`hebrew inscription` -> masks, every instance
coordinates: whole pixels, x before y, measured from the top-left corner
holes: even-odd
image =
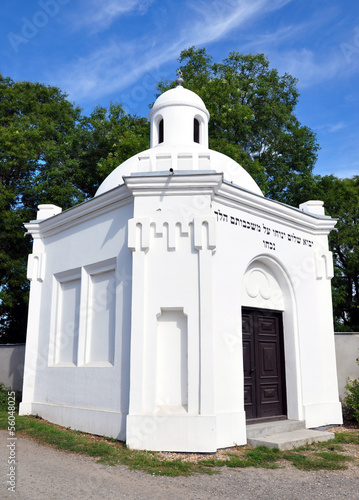
[[[275,229],[263,223],[259,224],[245,219],[239,218],[223,213],[219,209],[214,211],[217,221],[227,223],[237,228],[246,230],[257,233],[260,233],[264,236],[263,243],[264,248],[274,251],[276,250],[276,241],[270,241],[269,237],[278,240],[286,241],[292,244],[297,244],[302,246],[306,246],[310,248],[313,246],[313,241],[298,236],[294,233],[289,232],[289,233]]]

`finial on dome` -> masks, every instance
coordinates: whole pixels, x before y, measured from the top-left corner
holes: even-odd
[[[184,82],[183,77],[183,75],[181,69],[177,69],[176,74],[178,75],[178,79],[177,77],[176,82],[177,86],[182,86]]]

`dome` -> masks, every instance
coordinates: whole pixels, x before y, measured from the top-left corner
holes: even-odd
[[[149,116],[151,124],[151,148],[131,157],[115,169],[101,184],[95,196],[102,194],[124,183],[123,177],[129,176],[134,173],[167,172],[171,170],[176,173],[195,171],[215,171],[223,174],[225,180],[263,197],[262,192],[254,180],[244,168],[227,156],[208,148],[208,126],[209,114],[202,99],[195,93],[179,85],[163,93],[155,102]]]
[[[184,149],[182,146],[174,146],[169,150],[162,146],[151,148],[143,152],[128,159],[118,167],[106,178],[97,191],[96,196],[106,192],[124,183],[123,177],[129,176],[134,173],[167,172],[172,168],[174,172],[178,174],[190,171],[215,171],[219,173],[223,173],[224,179],[234,184],[258,195],[263,196],[262,192],[257,184],[247,171],[239,164],[224,154],[208,149],[204,149],[197,145],[193,145]]]
[[[196,109],[203,111],[207,115],[207,119],[209,119],[209,113],[202,99],[195,93],[179,85],[178,86],[165,92],[158,97],[153,106],[150,112],[149,117],[151,120],[151,117],[154,113],[162,108],[170,106],[189,106]]]

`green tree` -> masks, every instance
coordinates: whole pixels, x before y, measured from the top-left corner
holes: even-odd
[[[29,82],[16,82],[0,75],[0,342],[18,342],[24,340],[26,328],[27,302],[28,285],[26,279],[26,257],[30,250],[30,240],[24,237],[23,223],[34,218],[37,204],[42,203],[54,203],[65,207],[82,200],[83,196],[71,182],[72,172],[75,165],[71,152],[72,137],[76,130],[76,124],[80,115],[80,110],[67,101],[66,96],[57,88]]]
[[[212,57],[205,50],[192,47],[181,52],[179,59],[185,82],[184,86],[197,93],[204,101],[211,115],[209,126],[210,147],[226,154],[238,162],[253,176],[267,196],[296,205],[305,200],[305,193],[312,187],[313,179],[312,172],[317,156],[318,146],[315,134],[307,127],[300,124],[294,113],[299,96],[296,79],[287,74],[280,77],[275,69],[270,69],[268,60],[263,54],[243,55],[233,52],[220,63],[213,63]],[[158,89],[161,93],[175,84],[167,82],[159,82]]]
[[[221,63],[214,63],[212,58],[204,48],[198,49],[192,47],[181,52],[179,59],[186,86],[202,97],[211,115],[209,126],[210,147],[226,154],[242,165],[255,179],[267,196],[296,206],[309,199],[320,199],[324,201],[327,213],[338,220],[336,230],[331,233],[329,239],[334,256],[335,276],[332,282],[335,325],[337,330],[359,331],[359,288],[358,273],[359,267],[358,190],[359,178],[341,180],[333,176],[319,177],[312,174],[319,147],[314,133],[308,127],[301,125],[295,115],[295,110],[299,97],[296,80],[288,74],[279,77],[277,70],[269,68],[269,62],[263,54],[241,55],[233,51]],[[162,81],[157,85],[160,93],[175,85],[174,83]]]
[[[329,238],[330,247],[333,252],[335,275],[332,281],[333,289],[333,302],[336,331],[359,331],[359,224],[359,176],[343,179],[331,176],[318,177],[313,197],[323,200],[327,214],[338,220],[335,230],[330,233]]]
[[[108,110],[102,107],[96,107],[89,117],[84,116],[80,118],[77,142],[77,156],[79,163],[79,167],[76,171],[74,181],[76,185],[88,198],[93,197],[100,184],[116,167],[135,154],[149,148],[150,142],[150,127],[148,119],[127,114],[121,105],[115,103],[111,103]]]
[[[98,108],[88,117],[82,115],[80,109],[68,101],[67,95],[57,88],[30,82],[16,82],[0,75],[0,343],[21,342],[25,339],[27,312],[28,283],[26,277],[27,255],[31,252],[30,239],[24,236],[23,224],[36,217],[37,204],[52,203],[65,209],[93,196],[101,182],[112,169],[137,152],[149,148],[149,125],[145,119],[127,115],[119,104],[111,104],[109,110]]]
[[[28,284],[26,278],[27,255],[31,251],[29,238],[24,238],[23,223],[35,217],[37,204],[53,203],[65,209],[93,196],[101,182],[111,171],[128,158],[149,147],[149,122],[144,118],[127,115],[120,104],[113,103],[107,108],[98,107],[88,116],[84,116],[79,108],[68,101],[66,94],[57,88],[29,82],[16,82],[0,75],[0,342],[19,342],[24,340],[26,331]],[[324,200],[330,216],[339,217],[337,231],[330,236],[335,259],[334,305],[338,329],[358,328],[358,230],[356,224],[358,216],[358,178],[342,180],[331,177],[313,177],[312,172],[318,148],[314,132],[299,123],[294,113],[299,96],[294,78],[289,75],[279,76],[276,70],[271,69],[264,55],[243,55],[233,52],[222,63],[214,63],[205,50],[192,48],[182,52],[180,58],[186,86],[202,97],[211,115],[209,127],[210,147],[226,154],[242,165],[257,181],[266,195],[294,205],[312,198]],[[174,85],[167,82],[159,82],[158,88],[161,92]]]

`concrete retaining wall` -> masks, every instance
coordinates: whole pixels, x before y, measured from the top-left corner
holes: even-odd
[[[6,387],[10,387],[14,390],[22,390],[24,366],[25,344],[0,344],[0,383],[3,383]]]
[[[359,356],[359,333],[335,333],[335,341],[337,365],[339,394],[341,399],[345,396],[345,387],[348,378],[359,378],[359,365],[356,361]]]

